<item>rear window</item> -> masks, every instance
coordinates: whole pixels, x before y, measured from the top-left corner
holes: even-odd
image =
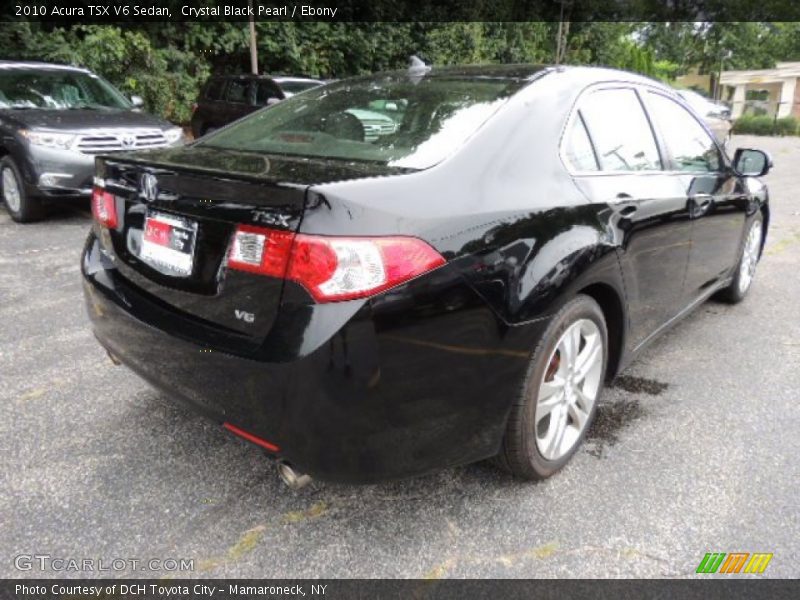
[[[480,78],[384,76],[380,78],[335,83],[280,102],[204,139],[198,146],[272,154],[376,162],[390,166],[417,169],[427,168],[439,162],[458,148],[514,93],[527,82],[504,79]]]

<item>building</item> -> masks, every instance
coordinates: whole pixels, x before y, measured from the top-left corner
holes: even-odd
[[[733,119],[745,114],[763,114],[778,118],[792,116],[800,119],[800,86],[797,81],[800,76],[800,62],[781,62],[773,69],[737,71],[723,71],[721,75],[722,99],[731,104]]]

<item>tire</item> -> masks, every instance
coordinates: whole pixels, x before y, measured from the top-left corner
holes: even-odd
[[[22,223],[38,220],[44,217],[44,208],[39,200],[28,195],[24,188],[23,179],[15,162],[11,157],[7,156],[0,160],[0,191],[4,204],[12,219],[17,222]]]
[[[741,302],[745,297],[751,286],[760,257],[763,234],[763,216],[759,211],[753,219],[748,228],[741,248],[739,259],[735,267],[734,276],[730,285],[719,293],[719,297],[723,300],[733,304]]]
[[[518,479],[539,480],[552,476],[567,463],[580,445],[592,423],[603,386],[608,360],[608,333],[602,310],[594,300],[584,295],[578,295],[554,316],[533,353],[520,395],[512,406],[500,452],[494,461]],[[590,357],[592,351],[601,353],[591,363],[591,367],[580,379],[581,361]],[[570,343],[574,344],[576,327],[579,351],[574,363],[567,358]],[[560,444],[557,436],[562,429]],[[537,415],[537,405],[542,407]],[[543,388],[544,383],[553,384]]]

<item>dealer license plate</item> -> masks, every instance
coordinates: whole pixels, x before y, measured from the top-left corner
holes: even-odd
[[[186,277],[192,274],[197,227],[197,222],[157,212],[149,212],[146,217],[142,239],[140,258],[156,269],[167,274]]]

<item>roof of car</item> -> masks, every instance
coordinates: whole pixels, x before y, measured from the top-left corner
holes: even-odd
[[[474,78],[496,78],[522,81],[530,79],[540,72],[548,68],[548,65],[520,64],[508,64],[504,65],[468,65],[458,66],[432,67],[425,73],[425,77],[453,77],[469,79]],[[409,69],[396,71],[398,73],[408,73]]]
[[[298,82],[302,83],[306,82],[313,83],[322,83],[322,80],[313,78],[305,77],[294,76],[272,75],[271,78],[277,82]]]
[[[0,69],[26,69],[59,70],[65,70],[85,72],[89,72],[89,70],[85,68],[73,65],[69,65],[56,63],[51,63],[39,61],[20,61],[0,60]]]
[[[242,74],[225,74],[213,75],[211,79],[257,79],[272,80],[278,82],[290,82],[321,82],[321,80],[305,77],[301,77],[277,75],[263,74],[244,73]]]
[[[578,84],[590,84],[595,81],[618,81],[654,85],[665,88],[661,82],[636,73],[603,67],[562,65],[532,64],[509,64],[501,65],[436,66],[425,68],[413,68],[385,72],[375,75],[393,77],[404,77],[416,73],[425,78],[488,79],[496,79],[523,84],[538,78],[547,73],[558,73],[571,78]],[[365,75],[357,79],[369,79],[373,75]]]

